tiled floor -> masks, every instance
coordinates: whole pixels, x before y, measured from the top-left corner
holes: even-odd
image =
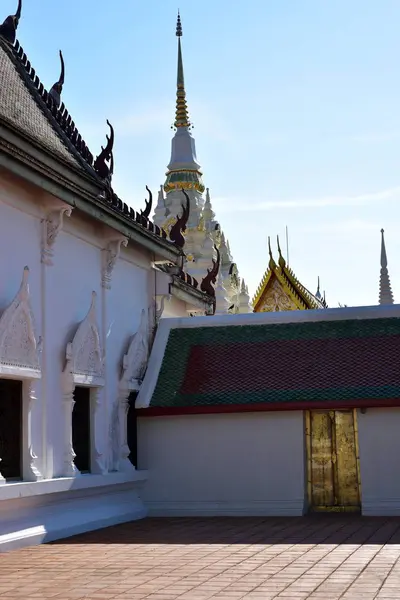
[[[82,598],[91,599],[148,600],[253,599],[268,600],[274,598],[298,599],[345,600],[400,599],[400,518],[363,518],[356,516],[329,515],[300,518],[152,519],[123,525],[49,544],[0,555],[0,600],[15,598],[69,600]]]

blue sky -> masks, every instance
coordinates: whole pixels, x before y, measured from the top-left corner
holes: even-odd
[[[385,228],[390,273],[395,296],[400,302],[400,166],[400,38],[398,32],[400,5],[399,0],[249,0],[245,3],[227,0],[179,0],[183,29],[183,55],[188,103],[205,183],[210,188],[214,209],[227,236],[240,271],[253,293],[268,264],[267,236],[284,238],[285,226],[289,228],[290,264],[301,281],[314,292],[318,274],[330,306],[375,304],[378,298],[380,229]],[[175,33],[177,3],[170,0],[25,0],[18,37],[43,83],[50,88],[59,75],[58,49],[62,48],[67,68],[63,99],[94,155],[104,140],[107,117],[116,128],[114,187],[119,195],[134,207],[142,206],[147,183],[155,192],[162,182],[169,158],[174,112],[177,48]],[[2,0],[1,11],[4,17],[15,10],[16,0]]]

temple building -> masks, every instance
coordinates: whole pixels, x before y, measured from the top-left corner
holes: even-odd
[[[65,105],[68,68],[60,52],[61,72],[48,86],[41,81],[16,36],[22,14],[22,1],[0,27],[0,342],[0,552],[153,515],[301,515],[311,510],[356,511],[372,515],[400,515],[400,435],[400,376],[397,364],[400,350],[400,307],[393,304],[383,232],[381,253],[380,306],[329,310],[319,291],[313,296],[297,279],[279,250],[277,264],[270,251],[269,267],[256,296],[253,314],[245,281],[240,278],[226,238],[213,212],[209,191],[204,186],[191,132],[184,86],[180,16],[177,23],[178,51],[177,106],[170,164],[154,213],[151,190],[145,207],[131,208],[113,190],[114,146],[117,135],[109,122],[105,146],[92,154]]]
[[[217,268],[201,288],[202,280],[195,282],[184,270],[184,219],[175,225],[172,237],[149,218],[152,207],[151,191],[146,206],[135,210],[120,199],[112,187],[114,130],[110,122],[106,145],[93,156],[64,103],[64,88],[71,85],[61,52],[61,72],[48,87],[42,83],[15,34],[23,15],[21,0],[16,11],[0,25],[0,448],[0,551],[49,540],[90,529],[142,517],[147,513],[138,491],[148,474],[136,470],[135,429],[127,424],[132,421],[132,395],[139,389],[158,322],[163,317],[214,313],[215,307]]]
[[[229,313],[248,312],[252,310],[246,285],[239,277],[238,269],[233,259],[228,242],[212,208],[210,190],[204,186],[202,170],[197,158],[195,141],[191,131],[192,127],[186,99],[181,40],[183,32],[180,15],[178,14],[176,33],[178,40],[176,107],[174,126],[175,134],[172,140],[170,161],[167,168],[166,179],[158,194],[158,200],[154,215],[154,222],[167,232],[171,231],[177,221],[186,211],[185,200],[181,194],[184,189],[188,197],[188,218],[184,234],[186,259],[185,272],[198,281],[202,280],[215,263],[220,264],[218,280],[218,292],[216,300],[216,311],[220,313],[229,312]],[[204,291],[209,291],[203,286]]]
[[[327,308],[325,296],[321,296],[319,280],[316,295],[312,294],[297,278],[292,270],[288,265],[282,254],[278,237],[277,241],[278,251],[278,262],[276,263],[273,257],[271,247],[270,240],[268,240],[269,250],[269,262],[268,267],[258,287],[255,295],[253,301],[254,312],[269,312],[318,309]]]

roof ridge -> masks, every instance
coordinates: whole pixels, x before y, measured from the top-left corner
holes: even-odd
[[[122,201],[111,187],[110,178],[104,179],[94,169],[94,156],[90,151],[63,102],[58,107],[50,94],[41,81],[18,40],[13,44],[6,41],[0,36],[0,45],[10,58],[27,89],[53,129],[67,149],[91,177],[96,181],[104,192],[95,199],[100,203],[108,205],[116,212],[134,222],[156,236],[174,245],[172,241],[167,239],[167,233],[145,215],[140,214],[141,210],[135,210]],[[63,160],[58,156],[56,160]]]
[[[40,107],[53,128],[59,136],[61,140],[91,175],[97,179],[100,179],[93,167],[94,158],[63,102],[62,101],[58,108],[53,98],[41,81],[18,40],[17,39],[14,45],[8,44],[3,44],[3,48],[15,59],[14,62],[20,68],[19,70],[30,92],[34,94],[41,100]]]

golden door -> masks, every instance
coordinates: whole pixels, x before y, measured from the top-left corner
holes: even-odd
[[[310,509],[316,511],[357,511],[360,507],[360,492],[357,425],[357,417],[356,410],[339,410],[335,411],[306,411],[306,427],[308,462],[308,492]]]

